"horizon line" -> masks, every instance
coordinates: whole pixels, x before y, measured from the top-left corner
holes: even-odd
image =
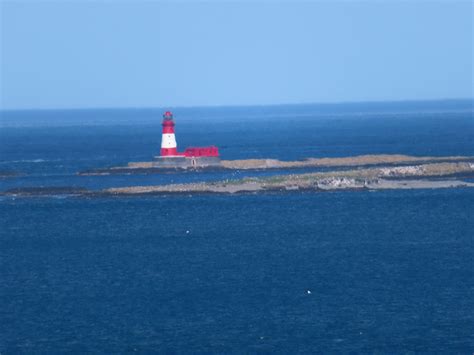
[[[423,103],[446,102],[463,101],[470,102],[474,106],[474,97],[469,98],[451,98],[429,99],[410,99],[388,100],[347,101],[321,102],[310,102],[288,103],[260,104],[233,104],[211,105],[193,105],[147,106],[122,106],[83,107],[31,108],[0,108],[0,112],[17,111],[70,111],[103,110],[151,110],[168,108],[171,109],[191,109],[208,108],[212,109],[221,108],[246,108],[268,107],[291,106],[314,105],[324,105],[331,106],[356,104],[369,104],[392,103]]]

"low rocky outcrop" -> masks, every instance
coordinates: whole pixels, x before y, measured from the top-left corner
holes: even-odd
[[[359,167],[320,172],[281,175],[266,177],[255,177],[238,180],[228,180],[216,182],[209,182],[187,183],[152,186],[134,186],[111,188],[98,191],[91,191],[72,187],[56,188],[26,188],[11,190],[3,193],[3,195],[27,196],[36,196],[62,194],[67,194],[79,196],[114,196],[155,194],[162,195],[177,194],[210,193],[225,194],[275,192],[354,190],[368,189],[372,190],[389,189],[451,188],[456,187],[474,187],[474,182],[460,180],[465,177],[470,178],[474,177],[474,163],[458,161],[459,162],[441,162],[435,163],[373,167]]]
[[[255,159],[233,160],[221,160],[220,166],[214,166],[204,167],[200,166],[178,167],[172,168],[164,166],[159,168],[152,162],[131,162],[126,166],[96,169],[80,172],[79,175],[99,175],[122,174],[151,174],[173,172],[226,169],[235,170],[254,170],[277,169],[319,168],[330,167],[354,167],[358,166],[363,167],[378,165],[399,165],[444,162],[459,162],[474,161],[474,157],[457,156],[439,157],[418,157],[403,155],[390,155],[383,154],[379,155],[364,155],[351,157],[331,158],[308,158],[303,160],[293,161],[283,161],[275,159]]]
[[[249,192],[276,191],[319,190],[378,189],[411,188],[422,188],[467,187],[474,187],[474,183],[467,182],[451,178],[455,174],[474,174],[473,164],[467,163],[436,163],[434,164],[425,164],[405,167],[377,168],[359,169],[316,173],[294,174],[260,178],[249,178],[233,181],[203,183],[176,184],[155,186],[138,186],[107,189],[103,191],[113,195],[128,194],[173,193],[226,193]],[[446,177],[446,180],[429,180],[434,177]],[[391,178],[399,178],[396,180],[388,180]]]

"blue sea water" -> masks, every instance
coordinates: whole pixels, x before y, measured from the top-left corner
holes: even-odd
[[[38,198],[1,198],[0,203],[0,352],[193,352],[418,352],[471,353],[474,348],[474,242],[474,190],[460,189],[362,192],[298,193],[229,196],[199,195],[117,198],[84,198],[57,196]],[[472,101],[451,102],[281,106],[277,107],[176,109],[177,137],[179,146],[217,144],[226,159],[253,158],[301,159],[310,156],[348,156],[362,154],[398,153],[422,156],[474,155]],[[2,191],[17,187],[44,186],[82,186],[94,188],[242,177],[246,174],[220,172],[101,177],[76,176],[77,171],[150,159],[158,151],[160,136],[160,110],[19,111],[2,113],[0,171],[14,171],[23,175],[0,180]]]

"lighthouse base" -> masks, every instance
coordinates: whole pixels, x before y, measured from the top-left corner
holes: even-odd
[[[182,168],[186,169],[191,168],[217,167],[221,167],[221,161],[219,157],[195,157],[173,156],[165,156],[167,157],[160,156],[156,156],[153,161],[152,166],[156,168]]]

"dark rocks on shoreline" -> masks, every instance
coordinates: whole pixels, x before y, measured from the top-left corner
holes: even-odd
[[[67,186],[63,187],[27,187],[10,189],[4,192],[3,195],[26,196],[39,196],[62,195],[85,195],[90,193],[91,191],[85,188],[77,187],[70,187]]]
[[[8,178],[12,178],[24,175],[18,172],[12,171],[8,171],[8,170],[6,171],[0,171],[0,179]]]

